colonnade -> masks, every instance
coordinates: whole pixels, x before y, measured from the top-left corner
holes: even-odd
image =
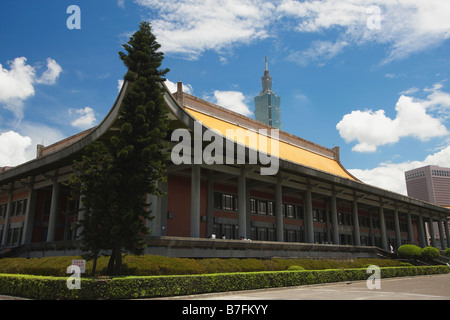
[[[440,248],[450,247],[450,236],[448,224],[445,218],[434,219],[428,215],[424,220],[424,214],[420,211],[416,213],[409,209],[405,212],[408,237],[407,242],[414,243],[412,216],[416,216],[419,239],[419,245],[423,247],[427,246],[425,221],[431,226],[433,221],[439,221]],[[240,237],[249,238],[247,225],[249,220],[248,200],[249,201],[246,172],[245,168],[241,168],[237,177],[238,216],[237,220]],[[190,237],[199,237],[201,216],[200,209],[200,195],[201,165],[193,165],[191,169],[191,204],[190,217],[191,221],[190,232]],[[304,209],[304,227],[306,243],[314,243],[313,196],[314,185],[309,184],[302,193],[302,198]],[[284,221],[282,212],[283,194],[283,187],[281,175],[278,175],[274,185],[275,199],[274,204],[276,232],[276,240],[280,242],[284,241],[283,232],[283,225]],[[333,190],[327,201],[329,205],[329,213],[331,217],[331,243],[340,245],[338,217],[338,192]],[[358,205],[359,197],[355,194],[351,203],[351,210],[353,230],[353,243],[357,246],[361,245],[360,227]],[[380,199],[378,209],[380,224],[381,243],[383,249],[389,250],[388,233],[386,228],[385,209],[385,200]],[[395,244],[397,248],[402,245],[398,206],[395,204],[394,215]],[[207,183],[208,205],[212,201],[213,183]],[[214,220],[213,206],[207,205],[207,221]],[[430,245],[436,247],[434,228],[430,226]],[[208,223],[206,232],[211,235],[212,229],[212,223]]]
[[[7,193],[9,194],[4,217],[0,217],[0,221],[3,220],[3,224],[0,223],[1,236],[0,241],[0,246],[8,246],[8,236],[11,237],[10,232],[15,229],[21,230],[19,234],[20,238],[15,244],[21,245],[30,243],[32,242],[33,230],[36,224],[35,218],[38,200],[38,191],[42,188],[47,187],[51,187],[51,195],[50,206],[48,212],[48,221],[45,222],[46,235],[42,240],[47,242],[51,242],[55,241],[56,231],[58,227],[58,217],[61,213],[62,185],[66,177],[58,177],[56,172],[54,176],[45,176],[45,182],[35,184],[33,179],[22,185],[22,188],[14,189],[12,183]],[[25,211],[18,216],[17,219],[14,219],[14,207],[13,203],[19,200],[26,204]],[[15,191],[28,195],[27,196],[13,201]],[[79,209],[78,214],[78,219],[82,219],[83,211]],[[10,220],[19,220],[14,222]]]
[[[284,242],[284,219],[282,210],[284,190],[288,188],[297,187],[301,195],[304,211],[304,222],[305,242],[314,244],[313,194],[326,198],[330,232],[329,241],[334,244],[340,244],[338,216],[338,201],[351,201],[351,211],[353,230],[353,244],[357,246],[361,245],[360,220],[359,207],[364,196],[353,191],[353,198],[340,199],[338,187],[333,185],[330,192],[326,195],[320,194],[316,187],[315,183],[306,183],[302,188],[294,184],[286,183],[287,179],[281,173],[275,177],[267,178],[263,183],[273,186],[276,235],[276,241]],[[425,213],[418,207],[400,211],[396,204],[393,211],[396,248],[402,245],[402,241],[399,218],[400,213],[405,214],[408,238],[407,243],[415,243],[413,225],[413,216],[417,222],[417,230],[419,245],[423,247],[429,245],[437,247],[433,222],[437,221],[441,248],[450,247],[450,237],[449,226],[445,216],[433,217],[433,213]],[[240,235],[247,238],[250,220],[249,204],[250,200],[249,191],[249,182],[255,178],[247,167],[243,166],[233,171],[229,176],[237,179],[238,212],[237,223]],[[191,165],[189,169],[191,178],[190,202],[190,236],[195,238],[200,237],[201,207],[201,197],[202,165]],[[35,186],[32,178],[23,188],[27,193],[27,205],[22,223],[23,227],[21,235],[20,244],[31,243],[38,191],[43,184]],[[55,241],[55,233],[57,226],[57,218],[60,212],[61,188],[61,180],[56,175],[47,177],[45,186],[52,189],[47,232],[45,241],[50,242]],[[380,197],[378,207],[371,207],[379,212],[381,244],[384,249],[389,250],[388,236],[385,215],[386,201]],[[8,197],[3,223],[0,227],[2,231],[1,244],[6,246],[11,215],[14,191],[12,187],[7,191]],[[206,217],[208,234],[212,233],[214,215],[213,200],[213,180],[207,179],[207,202]],[[167,210],[167,205],[163,206],[156,196],[154,201],[156,212],[163,215]],[[430,243],[427,238],[426,223],[429,227]],[[83,213],[81,209],[77,217],[81,220]],[[159,223],[160,217],[157,217],[154,223]],[[221,180],[216,178],[216,182]]]

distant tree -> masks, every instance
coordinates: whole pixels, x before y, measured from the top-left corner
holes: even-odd
[[[100,249],[110,249],[112,252],[108,266],[108,273],[122,274],[122,249],[138,254],[145,248],[144,236],[150,232],[145,223],[147,219],[151,219],[146,200],[146,194],[162,195],[156,183],[165,179],[167,154],[163,150],[169,146],[166,141],[169,123],[166,107],[160,83],[165,81],[164,76],[169,70],[159,70],[163,59],[163,53],[159,51],[160,46],[152,33],[150,23],[142,22],[138,30],[123,47],[127,53],[119,52],[120,58],[129,69],[124,78],[129,84],[116,125],[119,129],[107,139],[99,140],[87,147],[83,159],[75,164],[77,171],[81,173],[73,181],[72,185],[77,188],[83,201],[84,217],[81,221],[83,244],[95,255]]]

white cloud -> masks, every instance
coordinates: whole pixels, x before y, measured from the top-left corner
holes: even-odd
[[[96,120],[95,113],[93,109],[89,107],[88,107],[83,108],[74,110],[70,109],[69,110],[70,115],[76,115],[77,117],[76,119],[71,122],[71,125],[77,128],[82,130],[90,128],[95,124]]]
[[[35,146],[45,138],[47,142],[52,143],[58,141],[64,137],[58,130],[52,129],[44,125],[22,122],[24,107],[24,102],[35,94],[35,84],[41,84],[50,85],[54,84],[62,71],[62,67],[53,59],[47,58],[47,68],[39,78],[36,74],[36,68],[27,64],[27,59],[24,57],[18,57],[9,63],[9,70],[5,68],[0,64],[0,105],[9,110],[14,114],[20,124],[20,130],[12,131],[4,130],[5,124],[2,118],[0,133],[0,166],[14,166],[34,158],[36,153]]]
[[[5,69],[0,63],[0,103],[7,109],[14,113],[17,119],[21,120],[23,116],[24,101],[35,94],[34,84],[54,84],[62,70],[55,60],[48,58],[47,63],[47,70],[43,72],[40,78],[36,78],[36,68],[26,64],[27,60],[25,57],[18,57],[8,64],[10,64],[10,69]]]
[[[431,93],[426,100],[422,100],[407,96],[401,95],[396,104],[395,109],[397,113],[394,119],[387,117],[384,110],[379,110],[375,111],[369,110],[357,110],[345,115],[342,119],[336,126],[342,138],[348,143],[356,140],[358,143],[351,149],[358,152],[373,152],[377,150],[377,147],[398,142],[402,137],[413,137],[422,141],[426,141],[434,137],[443,137],[449,134],[449,132],[443,123],[443,119],[434,117],[426,112],[431,111],[437,111],[437,113],[449,113],[450,109],[450,95],[444,92],[440,91],[441,86],[435,86]]]
[[[46,84],[55,84],[57,79],[62,71],[62,70],[61,66],[53,59],[49,58],[47,60],[47,70],[43,73],[39,79],[35,79],[37,83]]]
[[[249,43],[252,41],[269,37],[268,27],[274,18],[275,5],[268,1],[256,0],[241,1],[237,0],[219,0],[215,1],[203,0],[192,0],[188,2],[180,0],[175,1],[153,0],[136,0],[138,4],[157,12],[158,19],[150,19],[159,43],[162,45],[162,51],[166,53],[175,53],[182,54],[191,59],[197,59],[204,51],[211,50],[218,51],[229,50],[232,45]]]
[[[445,118],[450,118],[450,93],[443,92],[441,89],[443,86],[439,83],[435,83],[432,88],[427,88],[423,90],[431,93],[427,96],[427,100],[424,102],[429,109],[435,111]]]
[[[443,167],[450,167],[450,145],[441,150],[428,156],[422,161],[410,161],[399,163],[382,163],[376,168],[364,170],[358,169],[349,169],[350,173],[365,183],[402,194],[407,195],[406,184],[404,174],[404,172],[412,169],[428,165],[435,165]]]
[[[32,141],[30,137],[21,135],[16,132],[12,131],[0,133],[0,166],[14,166],[24,162],[28,160],[26,156],[26,150],[32,145]]]
[[[247,99],[242,92],[236,91],[226,91],[214,90],[214,97],[208,96],[203,97],[207,100],[210,101],[220,106],[241,114],[247,116],[252,116],[253,112],[249,108],[247,104]],[[165,83],[169,90],[169,91],[173,93],[177,91],[177,84],[167,79],[166,79]],[[183,83],[183,92],[190,94],[192,94],[193,90],[192,85]]]
[[[125,0],[117,0],[117,6],[123,9],[125,8]]]
[[[230,110],[246,116],[251,116],[253,113],[249,108],[246,103],[246,99],[242,92],[236,91],[224,91],[214,90],[214,102],[218,105],[226,108]]]
[[[366,16],[366,9],[371,5],[366,1],[338,1],[334,0],[316,1],[306,1],[284,0],[277,8],[277,12],[283,16],[289,16],[299,19],[299,23],[296,27],[297,30],[303,32],[316,32],[333,27],[345,27],[350,25],[365,24]]]
[[[316,33],[323,35],[327,31],[333,32],[334,40],[320,41],[313,42],[309,48],[302,52],[292,53],[290,58],[298,56],[296,60],[303,64],[317,61],[321,64],[334,57],[347,47],[365,45],[369,43],[387,45],[387,55],[380,63],[387,63],[439,45],[450,37],[450,20],[448,16],[450,5],[449,0],[321,0],[219,0],[215,1],[205,0],[175,1],[153,0],[135,0],[138,4],[150,10],[149,19],[165,53],[176,53],[195,60],[205,51],[212,50],[220,53],[232,50],[233,46],[276,36],[279,31],[285,32]]]
[[[322,67],[325,61],[329,60],[343,51],[348,44],[346,41],[336,41],[335,43],[328,41],[320,41],[314,41],[311,46],[307,49],[303,51],[299,52],[294,52],[289,55],[287,59],[290,61],[294,61],[304,67],[314,61],[318,63]]]
[[[447,16],[450,11],[450,2],[446,0],[401,0],[397,1],[383,0],[329,0],[317,1],[309,0],[305,1],[283,0],[277,8],[278,14],[283,17],[292,17],[296,22],[296,30],[303,33],[322,33],[328,30],[337,30],[337,41],[344,41],[349,44],[362,45],[369,43],[386,44],[389,49],[388,54],[381,63],[387,63],[393,60],[402,59],[410,55],[438,45],[450,37],[450,21]],[[314,45],[308,50],[314,50]],[[374,8],[378,10],[370,10]]]
[[[165,84],[171,93],[173,93],[177,91],[177,84],[167,79],[166,78]],[[182,89],[184,93],[192,94],[193,90],[192,86],[189,84],[187,84],[183,83]]]
[[[0,166],[15,166],[31,160],[36,157],[36,145],[39,144],[50,145],[65,138],[65,136],[58,130],[39,123],[25,122],[21,122],[20,130],[16,131],[5,131],[0,134]]]
[[[35,93],[33,85],[35,78],[35,72],[34,68],[26,64],[27,59],[24,57],[20,57],[14,59],[10,64],[10,70],[4,69],[0,63],[0,102],[5,103],[14,99],[24,100],[31,96]]]
[[[411,88],[400,92],[401,95],[410,95],[415,93],[419,91],[419,89],[415,87],[413,87]]]

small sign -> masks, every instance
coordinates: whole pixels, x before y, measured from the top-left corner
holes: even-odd
[[[86,264],[86,260],[72,260],[72,265],[78,266],[80,268],[80,272],[83,273],[85,273]]]

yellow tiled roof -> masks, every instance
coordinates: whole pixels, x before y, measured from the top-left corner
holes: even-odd
[[[286,160],[339,176],[349,179],[356,180],[335,160],[288,143],[279,140],[279,158]],[[201,122],[208,128],[215,130],[228,138],[236,140],[234,136],[227,136],[226,131],[228,129],[235,130],[241,127],[231,123],[188,108],[185,108],[195,119]],[[272,143],[268,141],[268,149]],[[247,147],[249,143],[246,140]]]

